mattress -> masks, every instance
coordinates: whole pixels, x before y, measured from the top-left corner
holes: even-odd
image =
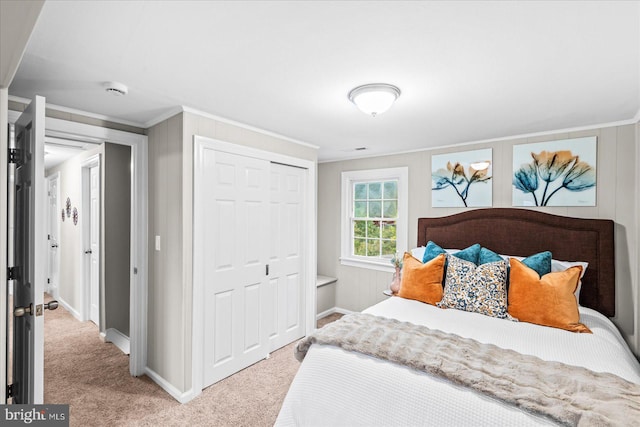
[[[442,379],[382,360],[330,346],[315,345],[311,347],[296,376],[286,397],[276,422],[277,426],[487,426],[504,425],[515,426],[554,425],[549,420],[526,412]],[[585,367],[594,371],[612,373],[640,385],[640,366],[614,325],[605,317],[591,309],[580,307],[581,322],[590,328],[594,334],[579,334],[522,322],[514,322],[451,309],[444,310],[416,301],[393,297],[367,309],[366,313],[410,322],[528,354],[547,360]]]

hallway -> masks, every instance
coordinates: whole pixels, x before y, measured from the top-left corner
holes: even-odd
[[[71,426],[123,425],[128,424],[151,413],[159,412],[168,405],[176,405],[175,401],[147,377],[136,378],[129,375],[129,358],[111,343],[105,343],[100,340],[97,326],[91,322],[80,322],[61,306],[57,310],[46,312],[45,329],[44,403],[70,404]],[[49,295],[45,295],[45,303],[52,299]]]

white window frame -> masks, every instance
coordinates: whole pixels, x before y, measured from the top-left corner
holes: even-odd
[[[353,194],[354,184],[358,182],[398,180],[398,217],[396,225],[396,252],[402,253],[408,249],[408,167],[393,168],[377,169],[341,172],[341,254],[340,261],[342,265],[392,272],[394,268],[389,260],[380,258],[375,260],[365,257],[356,256],[352,254],[352,245],[351,218],[353,206]]]

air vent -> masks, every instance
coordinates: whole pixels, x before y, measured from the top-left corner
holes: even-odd
[[[127,94],[128,92],[128,88],[124,84],[116,82],[109,82],[104,84],[106,92],[111,94],[115,96],[123,96]]]

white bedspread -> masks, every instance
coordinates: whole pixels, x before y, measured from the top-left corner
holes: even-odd
[[[548,421],[442,380],[401,366],[330,346],[312,345],[291,386],[276,422],[277,426],[461,426],[505,425],[514,426],[549,425]],[[444,310],[415,301],[392,297],[364,311],[368,313],[423,325],[542,358],[585,367],[595,371],[612,373],[640,385],[640,365],[631,353],[614,325],[606,318],[593,310],[581,307],[581,320],[592,330],[594,334],[578,334],[521,322],[513,322],[456,310]]]

